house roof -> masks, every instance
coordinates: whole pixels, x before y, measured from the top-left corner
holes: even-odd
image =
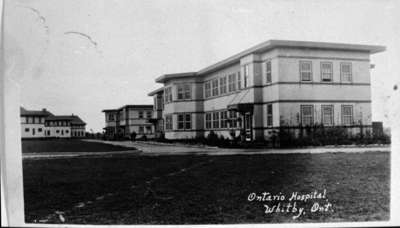
[[[169,79],[175,78],[199,76],[207,74],[218,70],[231,65],[240,61],[241,58],[247,55],[259,53],[274,49],[280,47],[287,47],[309,49],[332,50],[352,51],[367,52],[371,54],[382,52],[386,50],[385,46],[352,44],[340,43],[320,42],[304,41],[278,40],[268,40],[268,41],[261,43],[241,52],[221,61],[209,66],[202,69],[197,72],[192,72],[162,75],[156,79],[156,82],[162,83]]]
[[[39,110],[28,110],[22,107],[20,107],[20,116],[43,116],[41,117],[53,116],[53,114],[45,109]]]
[[[70,121],[72,123],[70,124],[83,125],[87,124],[78,116],[76,115],[58,115],[56,116],[50,116],[46,118],[46,121],[64,120]]]
[[[152,96],[156,94],[160,93],[164,91],[164,87],[160,87],[162,88],[159,88],[149,93],[148,92],[148,96]]]

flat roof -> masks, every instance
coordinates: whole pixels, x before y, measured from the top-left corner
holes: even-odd
[[[143,109],[153,109],[153,105],[144,104],[140,104],[138,105],[125,105],[117,109],[105,109],[101,111],[104,112],[116,112],[121,110],[125,108]]]
[[[252,54],[261,53],[275,48],[284,47],[311,49],[334,50],[351,51],[368,52],[371,54],[382,52],[386,50],[386,46],[372,45],[351,44],[343,43],[322,42],[306,41],[279,40],[278,40],[268,40],[243,51],[228,58],[209,66],[202,69],[197,72],[192,72],[172,74],[166,74],[161,76],[156,79],[156,82],[163,82],[168,79],[184,77],[190,77],[198,75],[200,76],[209,73],[213,72],[233,64],[239,62],[242,57]]]
[[[197,75],[197,72],[185,72],[183,73],[166,74],[165,74],[158,77],[155,81],[159,83],[161,83],[169,79],[176,78],[181,78],[192,77]]]
[[[148,96],[152,96],[156,94],[164,91],[164,87],[160,87],[162,88],[159,88],[155,90],[151,91],[153,92],[148,93]]]

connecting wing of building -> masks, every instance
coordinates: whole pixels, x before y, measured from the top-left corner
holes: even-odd
[[[106,125],[104,129],[105,131],[105,137],[108,139],[117,139],[130,138],[133,132],[136,134],[136,137],[140,138],[144,136],[147,138],[154,138],[154,126],[151,121],[153,114],[153,105],[126,105],[117,109],[106,109],[102,111],[105,113],[105,121]]]
[[[85,128],[86,124],[79,116],[75,115],[54,115],[46,109],[38,110],[28,110],[22,107],[20,108],[21,128],[21,134],[22,138],[77,138],[85,136]]]
[[[187,72],[161,75],[155,82],[163,84],[161,88],[148,94],[154,97],[154,110],[153,121],[156,133],[165,134],[166,139],[181,139],[205,137],[212,131],[229,138],[234,133],[244,132],[248,140],[269,140],[272,134],[282,128],[302,129],[302,127],[317,125],[326,127],[341,126],[346,128],[351,133],[371,130],[371,87],[370,70],[373,66],[370,62],[370,55],[384,51],[386,47],[380,46],[316,42],[269,40],[196,72]]]

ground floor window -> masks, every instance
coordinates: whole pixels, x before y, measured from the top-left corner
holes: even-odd
[[[205,121],[206,125],[205,128],[207,129],[211,129],[212,125],[211,122],[212,124],[212,117],[211,113],[206,113],[205,116]]]
[[[151,126],[146,126],[146,132],[147,134],[151,134],[152,133]]]
[[[29,128],[25,128],[25,132],[29,132],[31,130]]]
[[[143,126],[139,126],[139,134],[143,134],[144,132],[144,127]]]
[[[233,111],[229,111],[230,127],[232,128],[236,128],[237,126],[237,124],[238,120],[237,122],[238,117],[237,112]]]
[[[221,111],[220,113],[220,117],[221,125],[220,123],[221,128],[227,128],[227,127],[228,120],[227,111]]]
[[[168,130],[172,130],[173,127],[171,126],[173,126],[172,115],[166,115],[165,118],[165,129]]]
[[[322,124],[325,126],[332,126],[333,124],[334,118],[333,105],[323,105],[321,106],[322,120]]]
[[[213,128],[219,128],[219,112],[213,112],[212,118],[213,116]]]
[[[313,124],[313,105],[301,105],[301,125],[304,126],[309,126]]]
[[[273,124],[273,106],[272,104],[268,104],[267,107],[267,126],[272,126]]]
[[[352,125],[353,123],[353,106],[351,105],[342,105],[342,124],[345,125]]]
[[[183,130],[188,130],[192,128],[191,125],[191,114],[178,114],[178,121],[177,119],[178,125],[178,129]]]

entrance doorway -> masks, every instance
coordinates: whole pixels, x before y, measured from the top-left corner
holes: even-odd
[[[245,113],[244,118],[244,124],[245,136],[245,140],[247,141],[251,141],[252,139],[252,114],[250,113]]]

